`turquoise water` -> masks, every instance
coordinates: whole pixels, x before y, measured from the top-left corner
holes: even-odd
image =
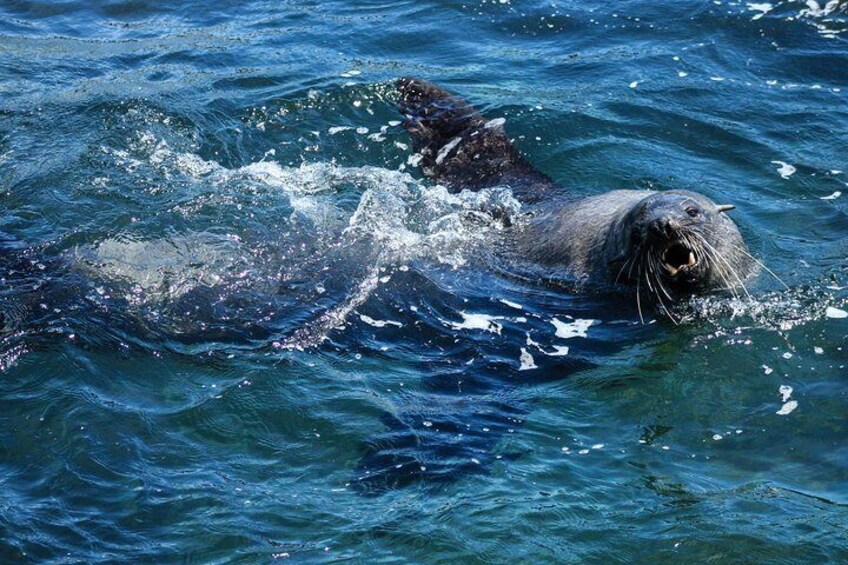
[[[156,563],[356,562],[361,563],[795,563],[848,561],[848,318],[848,161],[848,11],[843,3],[471,1],[314,2],[11,1],[0,5],[0,181],[3,331],[0,346],[0,561],[51,563],[149,562]],[[496,209],[516,210],[508,187],[455,196],[421,178],[394,106],[392,80],[407,74],[433,80],[469,98],[489,116],[506,118],[506,129],[529,160],[577,195],[622,188],[693,189],[738,207],[732,213],[752,250],[778,277],[763,273],[740,298],[719,294],[679,305],[680,326],[650,310],[643,325],[631,294],[580,295],[528,273],[509,252],[508,231]]]

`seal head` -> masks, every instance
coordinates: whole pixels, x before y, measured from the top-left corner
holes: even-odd
[[[643,283],[659,298],[661,294],[672,300],[675,295],[697,293],[722,288],[733,289],[752,273],[755,265],[735,224],[726,214],[733,206],[716,204],[703,195],[682,190],[653,193],[638,201],[622,218],[611,227],[606,247],[606,255],[610,258],[610,271],[613,275],[613,282],[636,284]]]

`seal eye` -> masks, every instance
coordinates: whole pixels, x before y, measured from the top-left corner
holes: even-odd
[[[686,212],[689,216],[693,218],[697,218],[700,214],[700,213],[699,209],[693,206],[691,206],[686,209]]]

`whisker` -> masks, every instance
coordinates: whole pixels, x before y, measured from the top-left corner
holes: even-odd
[[[790,290],[787,284],[762,262],[745,250],[738,246],[736,249],[758,264],[761,267],[765,270],[779,282],[784,286],[786,290]]]
[[[652,271],[656,283],[669,300],[673,302],[674,300],[667,290],[662,282],[662,278],[660,268],[657,261],[656,257],[652,255],[652,260],[649,265]]]
[[[628,279],[632,279],[632,274],[633,266],[635,266],[635,259],[640,258],[641,258],[643,248],[641,245],[634,253],[634,255],[632,259],[630,268],[628,271]]]
[[[728,291],[737,300],[741,298],[737,289],[737,285],[731,282],[728,277],[729,275],[727,269],[723,268],[719,262],[718,258],[716,258],[715,270],[726,286],[722,290]],[[715,253],[705,248],[704,252],[715,257]]]
[[[674,302],[674,299],[666,288],[664,282],[663,284],[662,279],[659,274],[655,274],[655,277],[659,286],[663,293],[670,302]]]
[[[725,290],[729,291],[736,299],[740,298],[734,284],[728,280],[727,274],[727,270],[722,267],[720,259],[715,252],[710,250],[703,238],[693,233],[691,236],[687,238],[687,242],[694,247],[700,247],[704,254],[703,258],[707,265],[708,269],[714,269],[724,282],[726,286]]]
[[[637,307],[641,323],[644,325],[644,320],[641,307],[640,290],[640,285],[641,277],[637,278],[636,295]],[[641,259],[640,261],[640,270],[641,268]]]
[[[669,318],[675,325],[679,325],[679,323],[666,306],[662,299],[659,293],[654,292],[657,298],[665,313]],[[650,287],[650,279],[646,271],[646,281],[647,279]]]
[[[737,289],[737,285],[733,284],[728,277],[731,273],[744,288],[744,285],[739,278],[737,274],[733,271],[731,266],[719,256],[717,250],[705,246],[704,250],[706,254],[713,257],[714,259],[716,271],[724,282],[728,291],[732,294],[735,299],[739,300],[741,297]],[[722,262],[724,262],[727,268],[722,267]],[[747,289],[744,290],[747,294]]]
[[[624,263],[618,273],[615,279],[613,284],[617,284],[624,270],[634,259],[634,257],[629,257]]]
[[[717,250],[703,238],[701,238],[702,242],[709,248],[718,259],[724,262],[728,269],[728,270],[737,280],[747,296],[750,300],[752,298],[749,292],[736,271],[729,262],[718,254]]]
[[[688,235],[687,241],[694,247],[700,247],[704,253],[704,258],[708,267],[714,268],[717,273],[726,285],[726,289],[737,299],[740,299],[736,286],[732,284],[728,278],[728,270],[732,270],[732,266],[720,256],[715,248],[708,243],[700,234],[693,233]],[[736,273],[732,273],[744,288],[743,284]],[[722,261],[728,267],[726,269],[722,267]],[[745,289],[746,294],[748,289]]]
[[[655,294],[656,293],[651,283],[651,279],[647,276],[650,274],[651,264],[650,258],[647,263],[647,268],[643,271],[642,275],[645,277],[649,290]]]

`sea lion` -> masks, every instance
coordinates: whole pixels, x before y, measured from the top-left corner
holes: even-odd
[[[503,130],[504,119],[488,120],[461,98],[430,82],[404,77],[397,82],[404,127],[412,137],[414,148],[420,155],[423,174],[453,190],[476,189],[499,185],[508,186],[529,211],[512,236],[521,255],[543,264],[562,268],[582,287],[621,285],[636,286],[638,302],[642,289],[662,305],[690,294],[725,289],[735,293],[757,271],[758,261],[751,256],[735,223],[727,216],[733,205],[718,205],[704,195],[685,190],[656,191],[640,190],[615,190],[597,196],[577,198],[557,186],[551,178],[538,171],[519,154]]]

